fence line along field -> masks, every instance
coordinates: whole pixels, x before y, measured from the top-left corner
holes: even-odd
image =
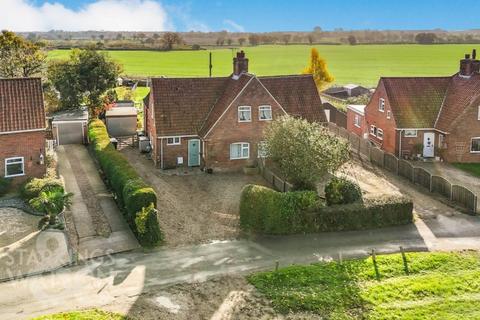
[[[327,61],[329,69],[334,76],[336,84],[356,83],[371,87],[375,87],[380,76],[441,76],[450,75],[458,71],[457,61],[474,48],[476,44],[448,45],[411,45],[358,45],[354,46],[340,45],[316,45],[320,53]],[[208,49],[197,51],[109,51],[110,55],[124,65],[124,74],[134,76],[152,76],[187,77],[208,76]],[[250,72],[260,75],[273,75],[296,74],[300,73],[307,63],[311,46],[307,45],[270,45],[243,48],[250,60]],[[213,76],[225,76],[230,74],[232,69],[231,65],[232,57],[239,48],[211,49],[213,57]],[[68,50],[54,50],[49,52],[49,59],[61,59],[68,55]]]

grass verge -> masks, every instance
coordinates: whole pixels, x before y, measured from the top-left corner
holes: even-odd
[[[453,163],[453,165],[459,169],[460,169],[469,173],[477,177],[480,177],[480,163]]]
[[[61,313],[50,315],[42,316],[31,320],[128,320],[128,318],[119,314],[103,311],[96,309],[91,310],[79,311],[72,312]]]

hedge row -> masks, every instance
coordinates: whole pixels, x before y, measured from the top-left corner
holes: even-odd
[[[90,122],[88,134],[94,153],[97,158],[109,184],[113,191],[120,206],[124,208],[126,219],[141,244],[150,246],[155,245],[162,240],[162,235],[158,223],[158,219],[148,219],[148,223],[156,224],[157,225],[145,228],[140,228],[136,225],[137,215],[141,213],[143,209],[152,206],[156,207],[157,199],[154,189],[147,185],[138,174],[125,157],[116,150],[111,143],[105,125],[101,120],[95,119]]]
[[[240,224],[243,231],[265,234],[290,234],[350,230],[360,230],[407,224],[413,222],[413,202],[405,197],[383,197],[376,199],[367,199],[363,201],[344,205],[325,206],[322,200],[312,191],[304,191],[281,193],[266,187],[254,185],[246,185],[242,191],[240,207]]]

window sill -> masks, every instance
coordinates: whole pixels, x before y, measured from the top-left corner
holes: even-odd
[[[271,121],[274,119],[269,118],[271,119],[259,119],[259,121]]]
[[[239,123],[246,123],[253,122],[251,120],[238,120]]]
[[[23,174],[9,175],[3,176],[6,178],[11,178],[16,177],[25,176],[25,173],[21,173]]]
[[[230,160],[247,160],[250,158],[248,157],[244,157],[240,158],[230,158]]]

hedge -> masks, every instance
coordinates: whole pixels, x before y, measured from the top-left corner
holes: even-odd
[[[273,190],[269,188],[255,185],[246,185],[242,191],[240,206],[240,225],[243,231],[264,234],[291,234],[350,230],[360,230],[407,224],[413,222],[413,202],[405,197],[383,197],[375,199],[366,199],[362,202],[341,205],[325,206],[323,201],[312,191],[301,191],[282,193]]]
[[[358,183],[352,181],[346,178],[342,177],[333,177],[327,184],[325,187],[325,198],[328,206],[329,205],[348,204],[362,201],[362,192]]]
[[[136,223],[137,215],[141,213],[143,208],[148,208],[153,204],[156,208],[157,199],[155,191],[148,185],[144,181],[130,164],[127,159],[114,148],[110,141],[105,125],[101,120],[95,119],[90,122],[88,134],[95,155],[99,162],[102,169],[105,174],[107,182],[112,189],[120,206],[124,209],[126,219],[140,243],[143,245],[152,246],[158,243],[150,240],[153,239],[161,239],[162,237],[160,229],[158,225],[158,219],[148,219],[148,223],[155,223],[156,225],[152,227],[145,227],[147,233],[152,232],[156,234],[144,234],[140,232]],[[155,217],[158,216],[155,211]]]

